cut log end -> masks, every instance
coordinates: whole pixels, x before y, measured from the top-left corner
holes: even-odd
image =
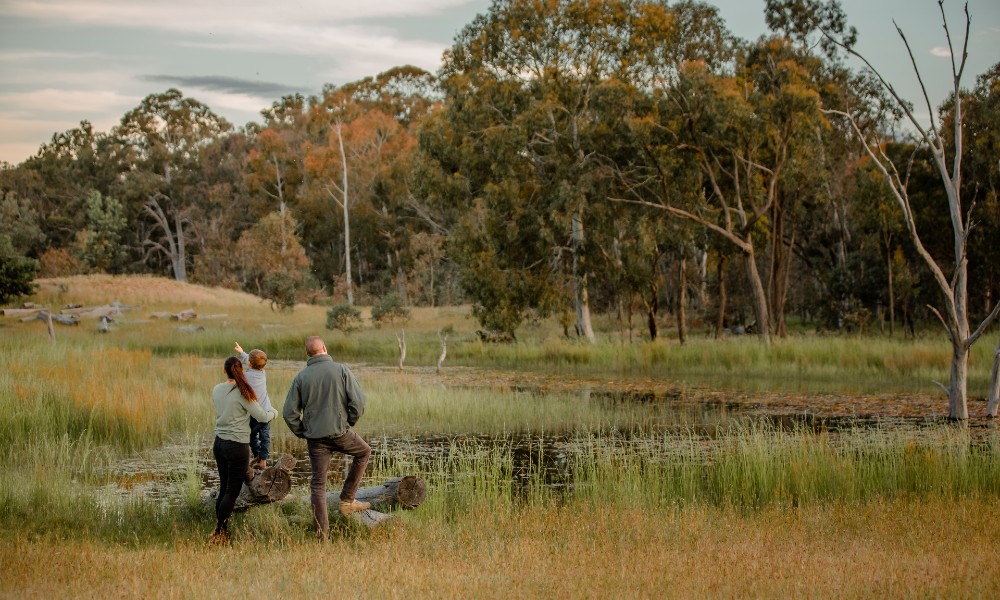
[[[404,509],[413,509],[419,506],[424,500],[426,496],[426,484],[420,477],[409,475],[402,478],[399,483],[398,492],[400,503]]]
[[[272,502],[277,501],[285,497],[290,491],[292,482],[289,473],[283,469],[279,468],[269,468],[262,471],[256,475],[249,485],[250,489],[256,497]]]

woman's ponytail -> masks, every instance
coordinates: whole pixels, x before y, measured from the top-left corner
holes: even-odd
[[[253,402],[257,400],[256,393],[247,381],[244,374],[241,360],[234,356],[230,356],[225,362],[224,368],[227,376],[235,381],[235,388],[238,388],[243,398],[249,402]]]

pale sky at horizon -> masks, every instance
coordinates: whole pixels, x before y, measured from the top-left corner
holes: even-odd
[[[177,0],[167,3],[144,0],[0,0],[0,160],[16,164],[31,156],[56,133],[76,127],[82,119],[90,121],[98,131],[107,132],[146,96],[174,87],[204,103],[238,127],[260,119],[260,111],[288,93],[318,94],[326,83],[341,85],[408,63],[435,72],[442,54],[462,27],[488,8],[489,0],[383,0],[376,2],[333,0],[296,0],[280,5],[252,0]],[[947,45],[936,0],[840,0],[850,23],[859,30],[858,48],[916,107],[925,120],[927,115],[906,51],[893,26],[894,18],[909,39],[935,109],[951,90],[950,65],[941,52]],[[973,87],[976,77],[1000,60],[1000,1],[969,0],[972,25],[964,87]],[[763,16],[764,0],[713,0],[731,31],[745,39],[755,39],[766,32]],[[949,0],[944,3],[954,43],[960,44],[964,30],[963,3]]]

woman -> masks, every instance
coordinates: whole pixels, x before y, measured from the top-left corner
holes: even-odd
[[[257,401],[256,394],[244,375],[242,364],[239,358],[232,356],[226,359],[224,366],[227,382],[216,385],[212,394],[212,400],[217,414],[213,452],[219,470],[220,488],[216,503],[217,526],[210,539],[212,543],[225,543],[229,541],[228,521],[247,475],[247,466],[249,461],[250,417],[262,422],[270,422],[278,414],[273,409],[265,410]]]

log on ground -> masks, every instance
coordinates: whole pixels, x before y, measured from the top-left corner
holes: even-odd
[[[369,502],[374,510],[383,511],[400,508],[405,509],[413,509],[419,506],[424,500],[426,496],[426,483],[418,477],[411,475],[390,479],[381,485],[357,489],[354,499],[365,502]],[[327,494],[328,505],[339,505],[341,489]]]
[[[276,502],[285,498],[291,490],[291,479],[290,472],[297,460],[289,454],[282,454],[277,456],[276,462],[261,470],[253,469],[254,477],[249,483],[245,482],[235,503],[234,510],[243,511],[254,506]],[[211,491],[208,495],[206,501],[214,503],[219,493],[219,489]]]
[[[22,317],[28,317],[27,320],[31,320],[39,312],[43,310],[42,308],[11,308],[0,310],[0,314],[3,316]]]
[[[65,325],[78,325],[80,320],[76,317],[71,315],[52,314],[49,312],[44,310],[39,312],[34,316],[21,319],[22,322],[25,322],[35,320],[40,320],[44,322],[47,322],[50,316],[52,321]]]

